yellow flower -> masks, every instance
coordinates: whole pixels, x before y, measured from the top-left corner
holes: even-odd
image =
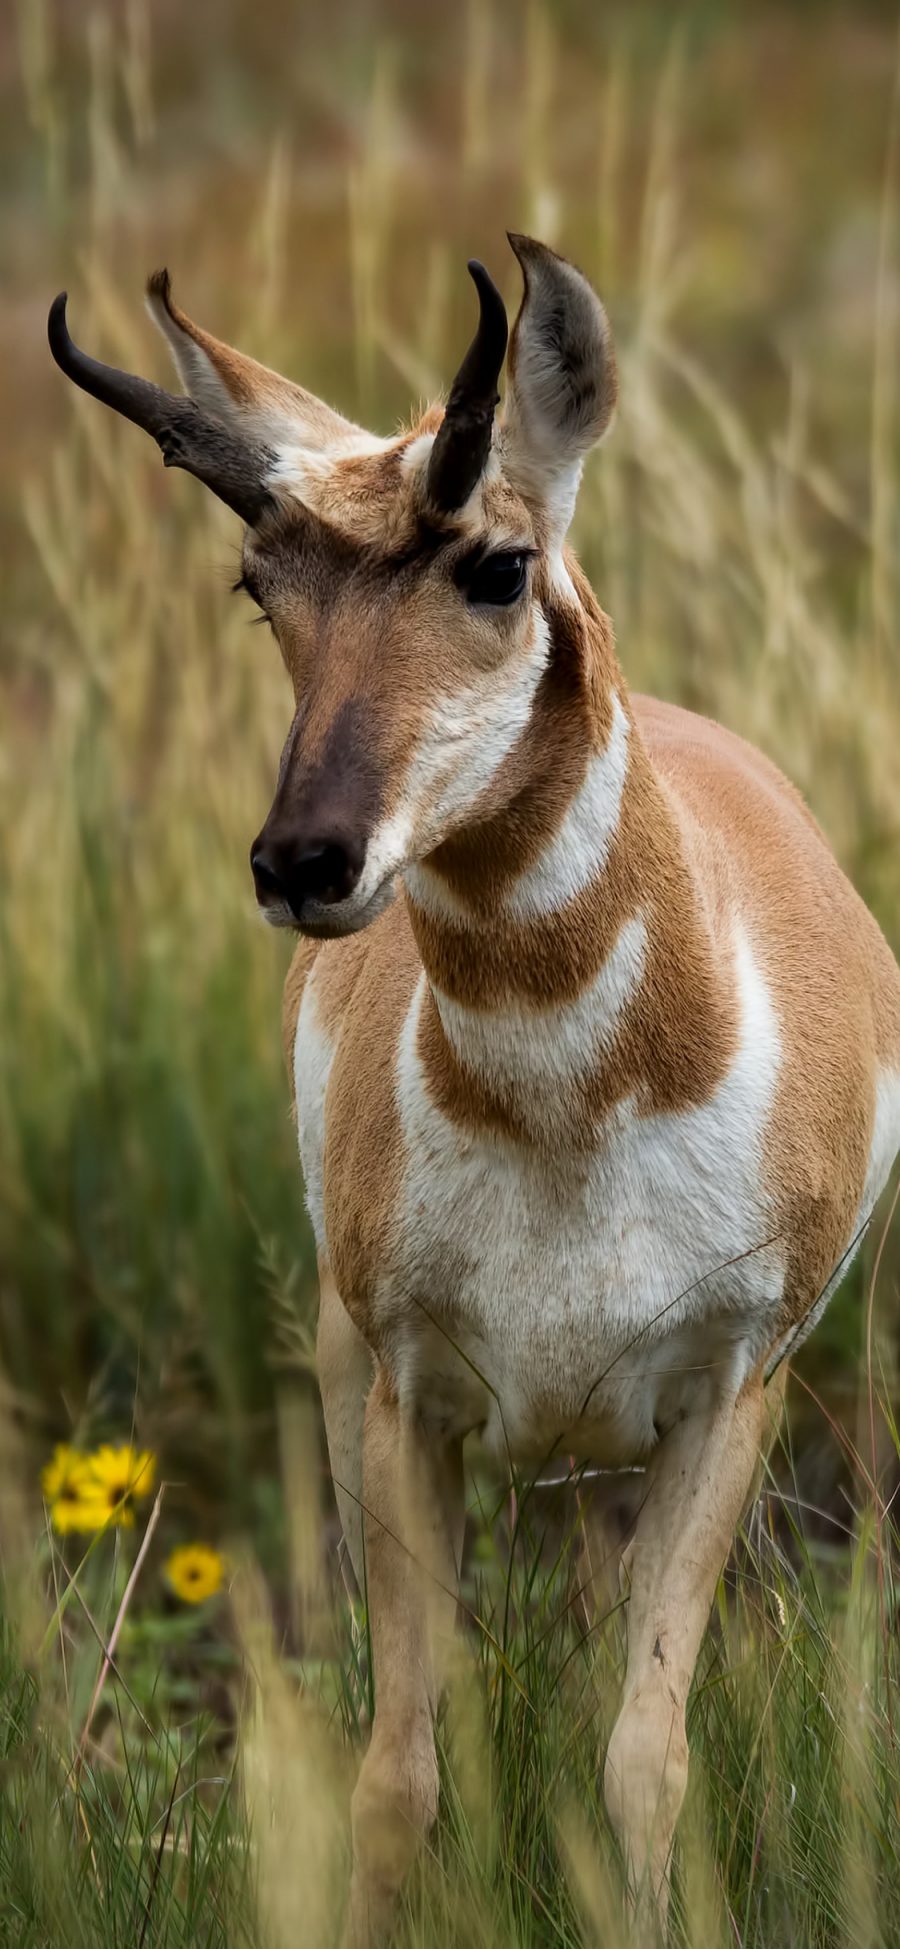
[[[133,1501],[148,1495],[153,1488],[156,1470],[156,1457],[149,1451],[137,1451],[128,1444],[114,1446],[105,1444],[87,1458],[88,1475],[82,1491],[85,1503],[92,1505],[96,1513],[96,1519],[92,1526],[98,1528],[107,1523],[129,1527],[134,1525]]]
[[[225,1560],[219,1552],[203,1544],[191,1544],[178,1547],[170,1555],[165,1567],[166,1578],[174,1594],[184,1602],[197,1604],[214,1595],[221,1587],[225,1569]]]
[[[80,1451],[65,1444],[58,1444],[52,1458],[42,1471],[41,1484],[54,1528],[61,1534],[98,1528],[97,1507],[90,1490],[90,1472],[88,1458]]]

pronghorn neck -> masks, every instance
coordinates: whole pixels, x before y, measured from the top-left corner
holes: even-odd
[[[614,1103],[633,1094],[648,1107],[680,1107],[706,1098],[723,1074],[735,1037],[733,982],[717,955],[701,891],[695,883],[673,807],[640,736],[608,623],[581,575],[551,593],[544,605],[551,649],[529,726],[497,777],[481,817],[406,875],[406,894],[428,985],[421,996],[420,1051],[454,1114],[528,1137],[564,1126],[585,1141]]]
[[[543,594],[541,625],[547,640],[547,662],[526,729],[491,782],[475,817],[406,876],[414,917],[426,921],[424,947],[427,969],[429,945],[440,945],[440,923],[456,921],[475,942],[490,937],[499,918],[511,923],[544,916],[550,921],[572,895],[593,883],[603,866],[618,825],[631,739],[631,716],[624,679],[615,655],[611,626],[589,592],[590,609],[579,601],[567,574],[566,583]]]

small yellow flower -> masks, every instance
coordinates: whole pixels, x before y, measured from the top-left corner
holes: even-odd
[[[82,1452],[66,1444],[57,1444],[51,1460],[41,1472],[41,1485],[54,1528],[61,1534],[98,1528],[96,1504],[90,1492],[90,1473],[88,1459]]]
[[[82,1492],[85,1502],[93,1505],[97,1513],[94,1528],[109,1524],[132,1527],[134,1523],[133,1501],[137,1498],[147,1497],[153,1488],[156,1470],[156,1457],[149,1451],[137,1451],[128,1444],[114,1446],[105,1444],[87,1458],[89,1473]]]
[[[203,1544],[191,1544],[178,1547],[170,1555],[165,1567],[165,1574],[171,1590],[182,1601],[193,1604],[202,1602],[216,1593],[222,1585],[226,1562],[219,1552]]]

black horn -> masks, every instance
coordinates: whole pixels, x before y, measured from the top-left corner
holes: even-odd
[[[255,525],[271,499],[263,483],[274,458],[268,450],[242,437],[202,411],[190,398],[170,394],[154,383],[105,365],[82,352],[72,341],[66,322],[67,293],[62,293],[53,301],[48,318],[48,339],[55,362],[76,385],[150,434],[160,447],[165,465],[181,468],[198,478],[249,525]]]
[[[444,419],[434,440],[427,476],[429,498],[436,507],[448,513],[458,509],[468,499],[483,472],[490,449],[495,408],[499,398],[497,387],[508,340],[508,322],[503,299],[483,265],[478,260],[469,260],[468,269],[479,295],[480,313],[477,331],[452,384]]]

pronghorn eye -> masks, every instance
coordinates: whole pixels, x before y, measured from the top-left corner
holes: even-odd
[[[257,589],[246,572],[242,572],[232,586],[232,593],[244,592],[261,607]]]
[[[521,551],[497,551],[485,557],[468,572],[465,581],[466,596],[470,603],[500,606],[508,606],[518,599],[525,589],[529,553]]]
[[[240,577],[232,584],[232,592],[243,592],[247,594],[261,612],[260,616],[251,620],[261,622],[267,622],[271,625],[271,618],[259,593],[254,583],[249,580],[246,573],[242,573]]]

